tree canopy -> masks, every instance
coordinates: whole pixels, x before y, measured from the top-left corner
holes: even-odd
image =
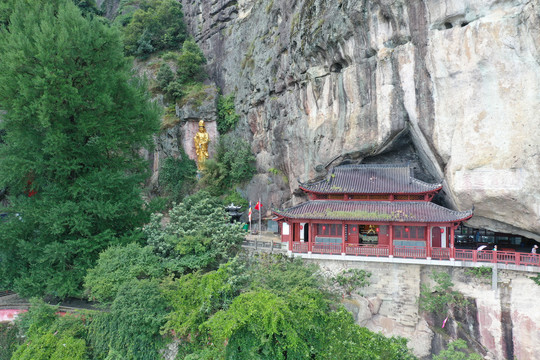
[[[31,1],[22,0],[16,3],[8,26],[0,31],[0,109],[7,111],[0,126],[6,131],[0,149],[0,188],[9,187],[9,220],[0,225],[0,285],[12,288],[24,295],[35,294],[48,294],[61,297],[78,294],[85,271],[93,265],[99,253],[108,246],[128,239],[131,231],[148,219],[140,194],[140,185],[147,175],[148,166],[139,153],[139,148],[152,146],[151,136],[159,127],[157,108],[150,103],[144,84],[131,74],[131,64],[124,57],[119,33],[98,18],[82,16],[80,10],[69,0]]]

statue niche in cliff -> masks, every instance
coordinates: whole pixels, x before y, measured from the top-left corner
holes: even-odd
[[[200,119],[199,124],[199,129],[194,138],[195,151],[197,156],[197,167],[199,171],[204,170],[204,165],[205,161],[209,158],[208,148],[209,142],[209,135],[205,128],[204,121]]]

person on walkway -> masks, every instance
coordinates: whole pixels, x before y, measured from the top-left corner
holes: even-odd
[[[536,254],[537,253],[538,245],[534,245],[531,251],[532,254]]]
[[[494,245],[493,251],[497,251],[497,245]]]

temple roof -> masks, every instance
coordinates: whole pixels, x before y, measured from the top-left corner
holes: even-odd
[[[460,212],[451,210],[440,206],[430,202],[400,202],[378,201],[352,201],[330,200],[313,200],[282,211],[274,211],[275,215],[290,219],[321,220],[371,221],[392,222],[451,222],[462,221],[470,218],[473,214],[472,210]]]
[[[308,192],[327,194],[415,194],[432,192],[438,190],[443,186],[440,184],[430,184],[417,179],[411,176],[411,172],[409,166],[405,165],[383,165],[364,164],[360,165],[350,165],[340,166],[333,168],[327,179],[310,184],[301,184],[300,188]]]

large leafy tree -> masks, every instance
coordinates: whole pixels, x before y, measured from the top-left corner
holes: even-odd
[[[129,62],[124,58],[119,33],[96,18],[85,18],[74,4],[69,0],[40,1],[18,0],[15,5],[9,25],[0,32],[0,109],[7,111],[0,126],[5,130],[4,143],[0,145],[0,188],[9,187],[9,220],[0,224],[0,285],[11,287],[25,295],[48,294],[62,297],[79,294],[81,282],[87,269],[92,266],[103,249],[126,238],[132,230],[147,220],[139,188],[147,173],[148,166],[140,155],[139,148],[151,146],[151,136],[158,128],[158,111],[149,101],[144,85],[132,75]]]

